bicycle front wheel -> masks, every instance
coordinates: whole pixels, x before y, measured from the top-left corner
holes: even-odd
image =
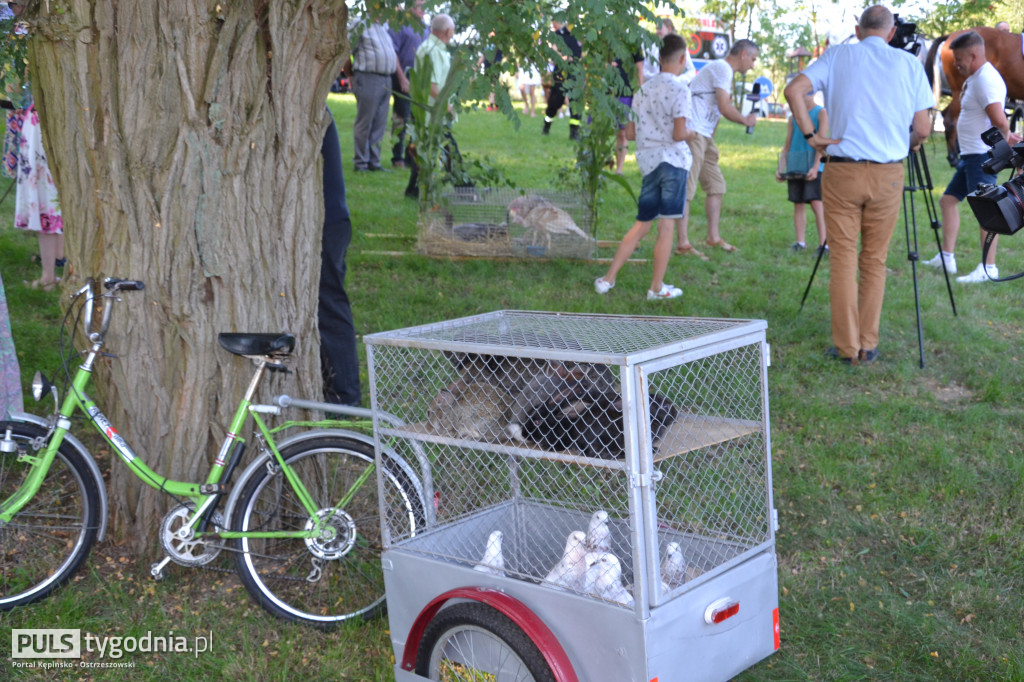
[[[0,611],[38,601],[69,580],[85,561],[95,540],[99,524],[100,496],[96,481],[81,454],[66,444],[62,444],[38,492],[8,523],[0,526]],[[0,453],[0,501],[6,500],[22,485],[31,468],[28,462],[18,461],[19,453]],[[47,430],[35,425],[19,422],[0,422],[0,439],[9,431],[20,452],[36,456]]]
[[[379,500],[373,448],[360,441],[339,436],[326,436],[299,442],[281,452],[285,461],[309,492],[320,518],[328,518],[335,535],[330,538],[244,538],[236,541],[236,565],[243,584],[256,601],[269,612],[287,620],[307,622],[326,629],[350,618],[369,619],[381,613],[385,603],[383,575],[380,559],[382,550]],[[238,482],[243,486],[232,521],[233,530],[255,532],[292,531],[312,528],[314,523],[279,467],[259,467],[247,480]],[[420,499],[410,478],[399,467],[385,467],[381,475],[387,509],[402,509],[401,519],[411,535],[422,525],[424,516]]]

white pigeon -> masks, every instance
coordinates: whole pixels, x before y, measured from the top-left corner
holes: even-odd
[[[503,535],[501,531],[495,530],[489,536],[484,554],[479,563],[473,569],[491,575],[504,577],[505,573],[504,569],[505,565],[504,558],[502,552],[502,539]]]
[[[625,588],[622,582],[621,564],[615,555],[605,552],[588,568],[586,581],[593,586],[591,593],[604,599],[630,606],[634,605],[634,599]]]
[[[588,567],[597,561],[603,553],[610,551],[611,547],[611,536],[608,524],[608,513],[602,509],[592,513],[589,523],[585,545],[586,549],[585,562]]]
[[[592,514],[589,523],[586,538],[586,547],[588,551],[603,552],[608,552],[611,548],[611,536],[608,521],[609,516],[607,512],[603,510],[598,510]]]
[[[687,576],[687,566],[679,542],[670,542],[667,547],[665,555],[661,563],[660,571],[663,584],[663,591],[667,591],[673,589],[686,582]]]
[[[604,572],[606,565],[603,561],[604,553],[596,552],[588,552],[585,556],[584,562],[585,568],[584,578],[581,585],[580,591],[585,594],[597,595],[597,581],[599,576]]]
[[[585,544],[586,534],[578,530],[570,533],[567,539],[564,552],[560,560],[551,570],[544,579],[545,583],[573,590],[580,590],[583,585],[587,568],[584,557],[586,552]]]

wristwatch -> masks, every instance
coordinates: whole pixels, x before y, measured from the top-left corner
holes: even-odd
[[[813,130],[812,132],[803,134],[804,139],[809,139],[814,136],[815,132]]]

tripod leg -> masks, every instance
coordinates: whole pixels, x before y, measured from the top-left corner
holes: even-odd
[[[914,201],[914,192],[923,189],[918,183],[920,176],[920,169],[917,162],[916,153],[912,151],[907,159],[908,184],[905,185],[903,195],[903,213],[908,259],[911,264],[914,293],[919,352],[919,364],[922,370],[925,366],[923,343],[923,332],[917,272],[917,263],[919,256],[917,249],[918,243],[915,206]]]
[[[947,269],[945,259],[942,255],[942,242],[939,234],[940,230],[936,228],[934,232],[944,276],[953,314],[957,317],[957,312],[951,282],[950,275]],[[938,223],[938,228],[941,228],[941,223]]]
[[[824,255],[827,251],[825,247],[827,246],[827,239],[820,244],[816,261],[801,300],[798,312],[802,311],[803,306],[808,296],[817,271],[821,261]]]
[[[943,225],[939,220],[939,213],[936,208],[934,198],[932,194],[933,186],[926,155],[923,146],[918,151],[911,153],[913,169],[917,179],[916,185],[924,190],[923,195],[925,205],[932,229],[935,233],[939,254],[943,251],[939,234]],[[942,261],[945,280],[953,314],[957,317],[954,295],[949,274],[945,266],[945,260],[940,257]]]
[[[912,269],[916,311],[917,329],[919,348],[919,366],[923,369],[925,365],[923,342],[923,332],[921,316],[921,310],[919,293],[917,275],[916,260],[912,260]]]

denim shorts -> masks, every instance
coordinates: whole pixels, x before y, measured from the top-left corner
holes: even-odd
[[[649,222],[659,218],[678,218],[682,216],[685,204],[688,170],[663,162],[653,171],[643,177],[638,206],[637,221]]]
[[[988,154],[970,154],[961,156],[954,175],[943,193],[953,196],[959,201],[963,201],[968,193],[975,191],[979,183],[995,184],[997,180],[997,175],[985,173],[981,167],[988,158]]]

